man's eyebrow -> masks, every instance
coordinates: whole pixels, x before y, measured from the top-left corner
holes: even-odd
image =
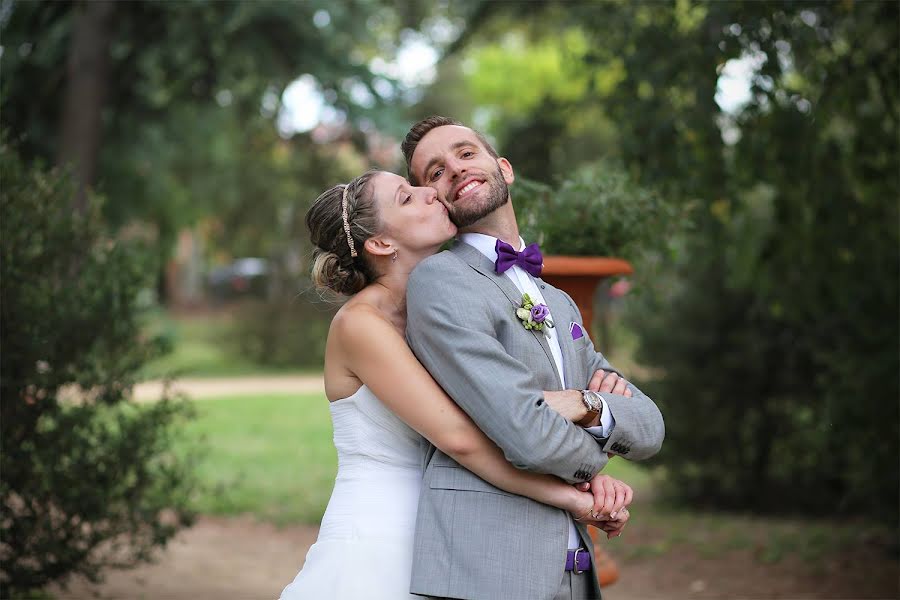
[[[466,140],[462,140],[454,143],[451,145],[450,150],[456,150],[463,147],[470,146],[475,146],[474,142]],[[426,167],[423,172],[423,175],[426,176],[433,166],[441,161],[441,157],[434,157],[427,163]]]

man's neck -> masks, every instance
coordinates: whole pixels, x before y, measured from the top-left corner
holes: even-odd
[[[514,209],[511,200],[498,209],[469,226],[461,229],[458,233],[478,233],[491,236],[501,240],[518,249],[520,236]]]

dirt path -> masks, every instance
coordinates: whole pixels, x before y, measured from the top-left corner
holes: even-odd
[[[317,527],[296,526],[279,529],[271,525],[257,522],[250,517],[232,518],[203,517],[192,529],[180,533],[161,555],[157,563],[125,572],[109,572],[105,583],[99,586],[76,581],[67,590],[51,589],[58,599],[90,600],[98,598],[164,600],[244,600],[277,598],[283,586],[294,577],[317,533]],[[712,558],[702,558],[689,548],[674,548],[664,555],[628,560],[617,559],[621,569],[620,581],[604,590],[604,600],[721,599],[804,599],[897,598],[898,567],[896,561],[881,555],[852,552],[844,559],[833,559],[813,567],[797,559],[786,559],[772,566],[761,563],[752,556],[752,551],[736,551]],[[633,542],[623,537],[609,548],[613,556],[623,553],[626,544],[645,539],[659,533],[636,526],[631,532]]]
[[[184,393],[195,399],[214,397],[277,393],[296,393],[300,394],[324,392],[324,380],[321,374],[314,375],[300,375],[280,376],[276,375],[227,378],[184,378],[174,381],[171,385],[172,391]],[[161,396],[164,386],[163,381],[150,381],[135,385],[134,396],[137,401],[145,401],[157,399]]]

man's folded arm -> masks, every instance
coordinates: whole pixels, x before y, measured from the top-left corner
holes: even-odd
[[[628,387],[632,393],[631,397],[605,392],[599,392],[605,403],[604,410],[609,412],[605,429],[591,428],[590,433],[602,444],[604,451],[619,455],[629,460],[645,460],[657,454],[661,448],[665,435],[664,418],[655,403],[638,388],[628,381]],[[613,372],[627,380],[627,378],[609,363],[602,353],[591,350],[585,350],[583,355],[588,362],[587,371],[590,377],[598,370]],[[571,296],[560,290],[564,294],[572,308],[581,318],[580,311]],[[586,330],[591,348],[595,348]]]
[[[644,460],[650,458],[659,452],[665,436],[665,429],[663,417],[655,403],[638,388],[629,381],[627,385],[632,393],[631,397],[605,392],[600,392],[615,424],[602,446],[605,451],[620,455],[629,460]],[[610,364],[600,352],[593,351],[591,355],[590,373],[600,370],[616,373],[624,378],[622,374]]]

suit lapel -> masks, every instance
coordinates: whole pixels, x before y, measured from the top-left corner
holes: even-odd
[[[468,244],[457,240],[451,248],[450,251],[458,255],[468,264],[474,269],[492,281],[502,290],[509,300],[511,304],[518,308],[521,304],[521,293],[512,281],[506,275],[496,274],[494,265],[489,259],[476,249]]]
[[[503,274],[497,274],[493,263],[479,251],[468,244],[457,240],[449,250],[461,258],[474,269],[495,283],[509,299],[511,306],[510,314],[515,318],[514,309],[521,307],[522,294],[510,278]],[[531,330],[530,332],[543,349],[560,386],[562,379],[558,371],[546,336],[543,332]],[[548,304],[551,310],[553,315],[553,307]]]

